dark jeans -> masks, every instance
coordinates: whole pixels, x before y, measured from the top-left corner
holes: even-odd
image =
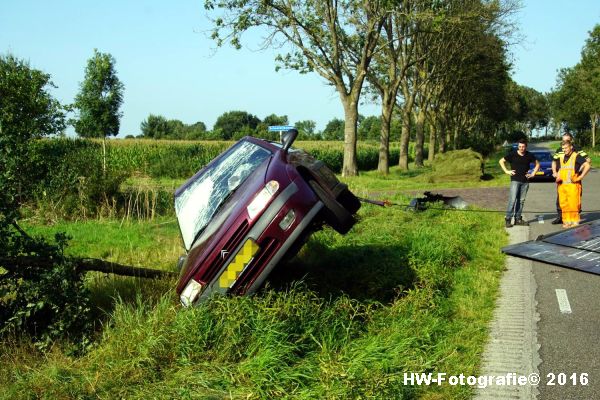
[[[510,220],[513,215],[516,221],[522,218],[522,212],[524,205],[529,185],[529,182],[525,182],[511,181],[510,185],[509,194],[508,204],[505,219]]]

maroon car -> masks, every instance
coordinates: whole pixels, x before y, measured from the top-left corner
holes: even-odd
[[[360,202],[324,163],[315,159],[304,151],[290,148],[298,133],[294,128],[283,133],[282,144],[250,137],[243,138],[197,173],[175,192],[175,208],[186,253],[180,260],[181,273],[176,290],[184,306],[189,306],[216,293],[249,294],[258,289],[272,270],[281,260],[295,255],[311,234],[325,223],[344,235],[355,223],[354,215],[360,207]]]

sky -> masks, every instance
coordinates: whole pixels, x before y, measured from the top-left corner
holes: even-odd
[[[246,48],[237,51],[229,46],[217,48],[209,36],[211,25],[203,6],[203,0],[147,1],[119,0],[88,1],[74,0],[0,0],[0,54],[11,54],[29,62],[30,66],[48,73],[56,87],[50,91],[63,105],[72,103],[84,78],[85,67],[95,48],[114,57],[118,76],[125,86],[120,133],[118,137],[140,134],[140,123],[152,114],[180,120],[187,124],[203,121],[210,130],[219,116],[225,112],[235,110],[246,111],[262,119],[270,114],[287,115],[291,124],[301,120],[314,120],[320,132],[332,118],[343,118],[343,110],[337,92],[316,74],[302,74],[287,70],[275,71],[276,49],[259,50],[260,34],[254,33],[245,37]],[[549,92],[555,84],[558,69],[575,65],[580,60],[580,52],[591,29],[600,22],[600,0],[522,0],[522,7],[513,17],[521,38],[510,46],[513,80],[542,92]],[[377,104],[362,104],[358,110],[363,116],[380,115]]]

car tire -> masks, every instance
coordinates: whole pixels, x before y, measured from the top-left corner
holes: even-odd
[[[341,191],[336,200],[351,214],[355,214],[361,207],[361,203],[359,199],[346,187],[345,189]]]
[[[323,202],[324,206],[323,214],[325,222],[340,234],[345,234],[351,229],[355,222],[351,213],[341,204],[315,181],[313,180],[309,180],[309,184],[317,197]]]

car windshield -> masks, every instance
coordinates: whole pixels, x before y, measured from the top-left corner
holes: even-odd
[[[533,154],[539,162],[551,162],[553,158],[553,155],[549,152],[543,152],[537,153],[538,152],[534,153]]]
[[[175,208],[185,247],[188,251],[195,239],[206,227],[219,208],[225,201],[260,164],[270,157],[271,151],[247,141],[241,141],[215,163],[203,171],[184,189],[175,195]]]

